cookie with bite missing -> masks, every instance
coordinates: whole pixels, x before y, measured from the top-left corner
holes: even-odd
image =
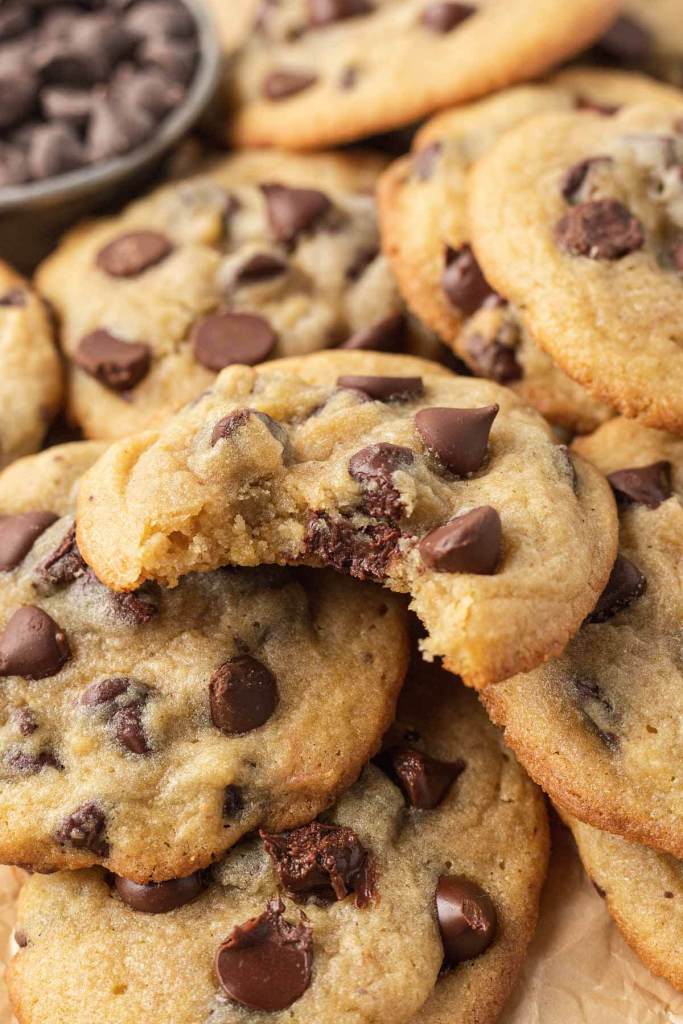
[[[7,263],[0,261],[0,433],[0,469],[21,456],[37,451],[61,405],[63,385],[60,361],[54,344],[52,324],[46,306],[27,281],[15,272]]]
[[[12,1001],[21,1024],[84,1024],[104,1015],[111,1024],[137,1024],[142,1014],[149,1024],[193,1024],[205,1020],[217,1024],[271,1020],[307,1024],[348,1024],[361,1020],[397,1024],[493,1024],[517,978],[535,923],[548,852],[547,824],[541,796],[514,761],[471,693],[436,668],[411,675],[383,755],[327,813],[307,826],[281,834],[265,832],[243,839],[211,871],[156,887],[137,886],[96,869],[29,878],[22,892],[18,927],[19,951],[9,972]]]
[[[609,119],[620,106],[649,99],[667,104],[683,113],[683,93],[640,75],[580,68],[562,72],[545,84],[523,85],[435,116],[418,132],[411,154],[395,162],[382,176],[378,193],[383,244],[407,303],[422,320],[434,329],[475,374],[508,385],[553,422],[572,432],[588,433],[609,417],[610,410],[564,373],[549,356],[537,346],[520,311],[493,290],[484,277],[472,249],[467,214],[468,175],[473,165],[504,133],[534,115],[550,111],[599,110]]]
[[[569,5],[556,0],[536,0],[532,9],[526,0],[475,0],[465,3],[448,0],[285,0],[275,3],[262,3],[251,36],[229,67],[225,89],[232,111],[226,133],[240,146],[282,146],[288,149],[314,149],[346,142],[409,125],[442,108],[476,98],[542,74],[589,44],[606,29],[618,12],[616,0],[575,0]]]
[[[517,677],[484,692],[485,706],[528,771],[560,807],[586,823],[683,858],[683,801],[676,769],[683,755],[679,725],[682,706],[681,624],[683,613],[683,586],[680,569],[683,552],[683,441],[620,418],[608,422],[593,435],[575,442],[575,448],[606,474],[619,504],[620,552],[606,589],[586,623],[562,657],[529,674]]]
[[[683,338],[678,314],[683,298],[683,126],[680,113],[666,103],[636,105],[608,117],[585,111],[537,116],[508,133],[477,163],[471,180],[469,210],[474,249],[487,280],[519,308],[537,344],[593,396],[647,425],[675,433],[683,431]]]
[[[110,218],[86,224],[71,232],[38,271],[38,283],[59,314],[61,345],[67,360],[70,416],[91,439],[111,439],[160,425],[172,412],[210,387],[219,369],[235,363],[249,364],[338,346],[392,350],[425,345],[430,353],[439,347],[418,324],[408,319],[393,276],[380,250],[373,189],[382,161],[378,156],[322,154],[305,159],[287,154],[256,152],[230,156],[198,176],[169,183]]]
[[[444,656],[446,666],[474,687],[497,681],[560,652],[594,605],[607,580],[616,551],[616,511],[609,488],[598,472],[557,444],[549,426],[510,391],[491,382],[453,375],[424,360],[376,353],[332,352],[251,367],[232,367],[222,372],[210,392],[169,420],[160,431],[149,431],[113,445],[85,478],[78,505],[78,535],[82,553],[100,579],[116,590],[128,591],[151,579],[173,587],[186,573],[226,564],[301,563],[332,568],[412,596],[412,606],[428,631],[422,647],[428,657]]]
[[[0,860],[44,871],[100,865],[140,883],[186,875],[207,866],[255,827],[277,830],[301,825],[329,806],[356,778],[390,723],[407,665],[407,636],[404,610],[393,595],[330,573],[272,568],[225,570],[188,576],[172,592],[155,586],[124,594],[111,592],[96,579],[81,557],[74,535],[73,503],[80,476],[105,447],[91,442],[59,446],[16,463],[0,479]]]
[[[679,859],[592,827],[563,812],[562,817],[571,829],[584,867],[628,944],[653,973],[666,979],[679,991],[683,991],[683,963],[680,946],[680,936],[683,925],[683,864]]]

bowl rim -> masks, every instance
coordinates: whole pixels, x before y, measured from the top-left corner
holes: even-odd
[[[180,0],[190,11],[197,26],[199,49],[199,60],[193,79],[181,104],[161,122],[157,129],[147,141],[122,155],[45,180],[0,188],[0,213],[33,206],[50,205],[56,200],[65,201],[112,185],[139,171],[164,153],[170,146],[181,138],[201,115],[212,97],[217,86],[221,67],[221,52],[217,28],[207,7],[199,0]]]

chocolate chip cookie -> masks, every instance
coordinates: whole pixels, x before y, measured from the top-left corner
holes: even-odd
[[[628,943],[652,972],[667,979],[678,990],[683,991],[683,962],[680,939],[683,922],[683,863],[678,859],[589,826],[568,815],[562,814],[574,835],[584,867],[600,894],[606,901],[608,909]]]
[[[476,374],[508,385],[549,419],[572,432],[590,432],[608,417],[610,411],[558,368],[552,359],[535,344],[520,313],[492,289],[483,275],[471,247],[467,219],[467,176],[472,166],[503,133],[533,115],[552,110],[602,109],[608,117],[621,105],[650,99],[668,103],[683,110],[683,94],[640,75],[588,69],[571,69],[545,84],[520,86],[435,116],[417,134],[411,155],[395,162],[382,176],[378,194],[384,248],[391,261],[402,292],[409,305]]]
[[[161,424],[171,412],[209,387],[220,369],[232,363],[255,364],[270,358],[338,346],[395,350],[424,341],[424,331],[409,322],[389,265],[381,253],[372,191],[382,160],[361,155],[320,155],[306,158],[266,152],[241,154],[226,159],[206,174],[165,186],[113,218],[76,229],[39,270],[38,281],[60,316],[62,346],[68,362],[70,414],[89,437],[111,439]]]
[[[487,280],[520,309],[537,343],[572,377],[602,401],[652,427],[683,432],[683,334],[678,326],[683,290],[683,122],[667,103],[631,107],[608,118],[590,111],[542,115],[510,131],[475,167],[470,188],[470,217],[474,248]]]
[[[603,425],[593,436],[575,442],[575,447],[607,474],[620,508],[620,551],[606,589],[586,623],[560,659],[484,692],[484,702],[494,720],[505,728],[506,738],[530,773],[561,807],[588,823],[683,858],[683,801],[677,771],[683,755],[679,725],[683,706],[682,667],[680,650],[683,592],[680,568],[683,555],[683,441],[620,418]]]
[[[273,831],[300,825],[330,805],[356,778],[390,722],[406,668],[407,640],[404,610],[392,595],[334,574],[276,568],[227,570],[187,576],[172,592],[155,587],[117,595],[99,583],[80,557],[70,510],[79,475],[103,447],[86,443],[62,446],[14,464],[0,481],[0,860],[44,870],[102,864],[141,883],[184,875],[204,867],[258,825]]]
[[[495,1020],[515,981],[534,925],[548,851],[546,815],[538,793],[505,749],[474,698],[455,679],[411,677],[379,767],[371,765],[329,813],[305,827],[278,834],[263,831],[242,841],[212,871],[157,886],[139,886],[96,870],[29,878],[22,895],[18,931],[20,950],[9,973],[13,1000],[21,1024],[84,1024],[103,1017],[112,1024],[167,1024],[254,1022],[267,1019],[305,1024],[344,1024],[371,1020],[377,1024],[488,1024]]]
[[[17,458],[36,451],[40,446],[52,420],[58,412],[62,397],[62,374],[58,356],[53,343],[51,322],[44,304],[23,278],[18,275],[5,263],[0,260],[0,468]]]
[[[263,4],[252,35],[230,69],[228,91],[235,112],[229,132],[239,145],[279,145],[292,149],[314,149],[408,125],[446,106],[482,96],[518,81],[536,77],[590,43],[609,25],[616,13],[616,0],[577,0],[567,5],[558,0],[536,0],[531,10],[527,0],[473,0],[467,3],[436,0],[288,0]]]
[[[510,391],[491,382],[433,372],[433,364],[412,358],[373,353],[335,352],[251,367],[232,367],[222,372],[210,392],[171,419],[160,432],[147,432],[113,445],[87,476],[79,499],[78,524],[80,549],[99,577],[116,590],[129,590],[150,579],[173,586],[184,573],[226,564],[299,563],[328,567],[412,595],[412,605],[429,632],[422,647],[429,657],[443,656],[448,667],[476,687],[507,677],[521,665],[531,667],[561,650],[594,605],[607,580],[616,550],[616,514],[609,488],[598,472],[557,445],[547,424]]]
[[[639,68],[673,83],[678,86],[683,85],[683,28],[679,0],[623,0],[621,14],[595,44],[593,55],[599,59],[623,67]]]

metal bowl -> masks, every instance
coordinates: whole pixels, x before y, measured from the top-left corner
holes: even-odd
[[[138,191],[153,180],[168,153],[199,119],[215,94],[220,74],[221,54],[216,27],[202,0],[182,0],[196,21],[199,41],[199,61],[194,77],[180,106],[165,118],[151,138],[126,154],[49,179],[0,189],[0,256],[25,272],[30,272],[35,265],[53,246],[59,235],[68,227],[86,215],[107,210],[134,196]]]

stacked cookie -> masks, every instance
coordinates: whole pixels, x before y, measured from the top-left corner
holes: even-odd
[[[10,273],[0,306],[24,367],[31,324],[47,370],[26,375],[47,387],[7,418],[7,466],[0,478],[0,861],[27,867],[8,985],[20,1024],[282,1022],[305,1024],[490,1024],[515,985],[535,923],[549,846],[542,786],[575,834],[583,861],[629,941],[652,968],[683,988],[677,904],[683,896],[677,698],[682,668],[683,342],[676,319],[683,300],[683,99],[668,57],[677,40],[608,0],[458,3],[417,0],[283,0],[258,5],[251,31],[225,68],[232,143],[283,147],[218,155],[198,174],[168,182],[107,219],[76,227],[37,270],[34,292]],[[51,309],[65,368],[67,416],[86,439],[35,453],[62,392],[44,299]],[[374,148],[298,154],[401,128],[429,116],[395,163]],[[587,48],[623,66],[554,68]],[[222,10],[232,43],[244,30]],[[405,148],[405,133],[379,145]]]

